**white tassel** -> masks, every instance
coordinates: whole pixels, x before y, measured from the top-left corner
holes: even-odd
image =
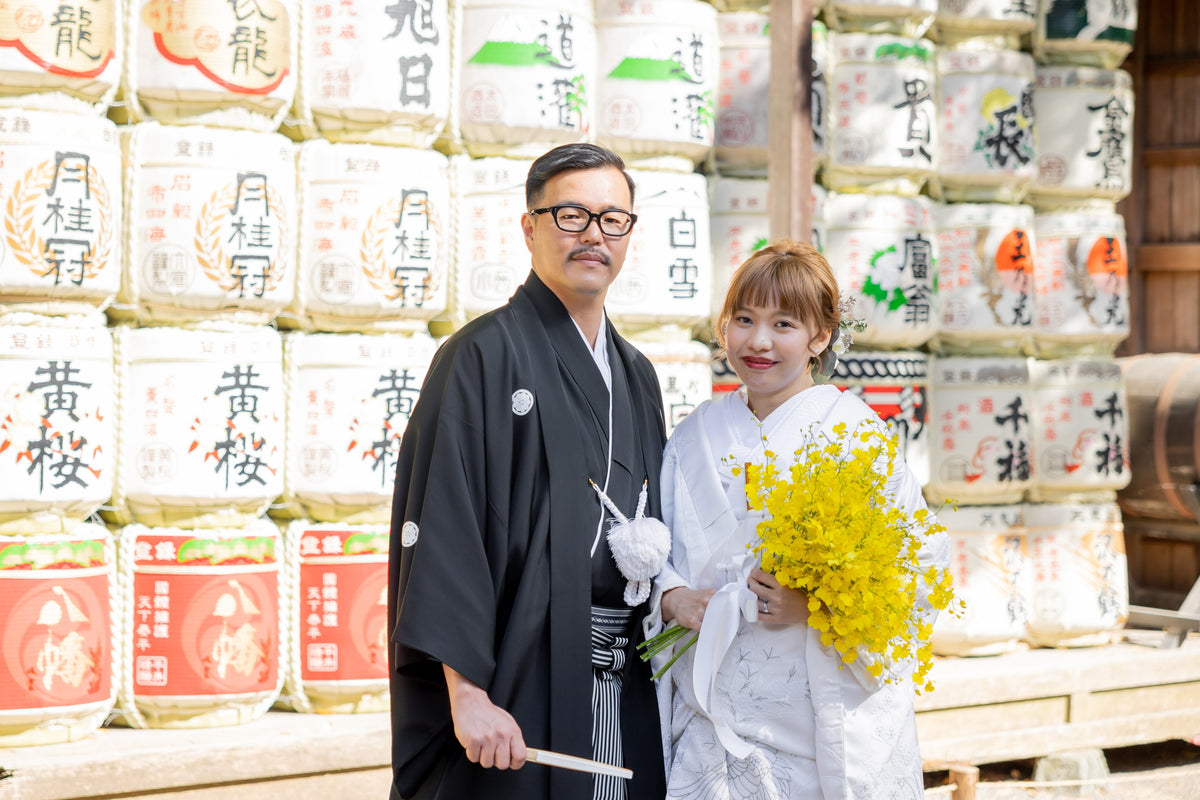
[[[647,499],[647,483],[643,484],[635,519],[630,520],[623,515],[595,482],[591,482],[600,499],[615,518],[606,536],[614,559],[621,573],[628,581],[624,594],[624,601],[631,606],[639,605],[649,597],[652,579],[656,577],[665,565],[670,550],[671,538],[669,529],[658,519],[644,516]]]

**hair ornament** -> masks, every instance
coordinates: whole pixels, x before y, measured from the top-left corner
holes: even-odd
[[[812,371],[814,382],[821,384],[826,383],[832,378],[838,362],[838,357],[848,351],[853,342],[854,333],[863,333],[868,325],[864,319],[853,317],[854,299],[843,295],[838,302],[839,320],[838,326],[832,330],[829,343],[826,348],[817,357],[817,361]]]

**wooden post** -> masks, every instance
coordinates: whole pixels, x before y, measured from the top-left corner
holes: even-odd
[[[1148,312],[1144,282],[1144,267],[1141,261],[1140,247],[1144,244],[1147,167],[1145,153],[1147,128],[1149,113],[1146,107],[1146,54],[1149,44],[1148,25],[1138,25],[1133,51],[1123,66],[1132,75],[1134,92],[1134,122],[1132,152],[1132,193],[1117,204],[1118,213],[1123,214],[1126,230],[1126,249],[1130,322],[1130,336],[1118,346],[1117,356],[1126,356],[1145,352],[1147,319]],[[1143,5],[1143,15],[1148,12]]]
[[[784,237],[806,241],[811,240],[812,220],[811,184],[813,171],[811,109],[813,0],[773,0],[770,4],[770,50],[768,155],[769,229],[771,239]]]
[[[976,787],[979,776],[979,768],[969,765],[956,764],[949,767],[949,781],[956,786],[951,795],[952,800],[976,800]]]

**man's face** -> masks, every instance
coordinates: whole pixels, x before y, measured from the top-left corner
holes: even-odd
[[[534,270],[543,282],[569,307],[576,302],[597,297],[602,302],[608,288],[618,275],[623,265],[631,234],[620,237],[605,236],[600,230],[598,222],[593,221],[580,233],[567,233],[558,228],[551,213],[533,215],[527,212],[522,217],[522,227]],[[597,213],[609,210],[633,211],[629,188],[622,171],[612,167],[597,169],[573,170],[558,174],[546,182],[541,197],[535,199],[535,207],[541,208],[567,204],[576,205]]]

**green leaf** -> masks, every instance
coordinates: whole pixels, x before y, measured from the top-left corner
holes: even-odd
[[[861,292],[865,296],[879,303],[885,302],[889,293],[885,290],[869,276],[864,283]]]

